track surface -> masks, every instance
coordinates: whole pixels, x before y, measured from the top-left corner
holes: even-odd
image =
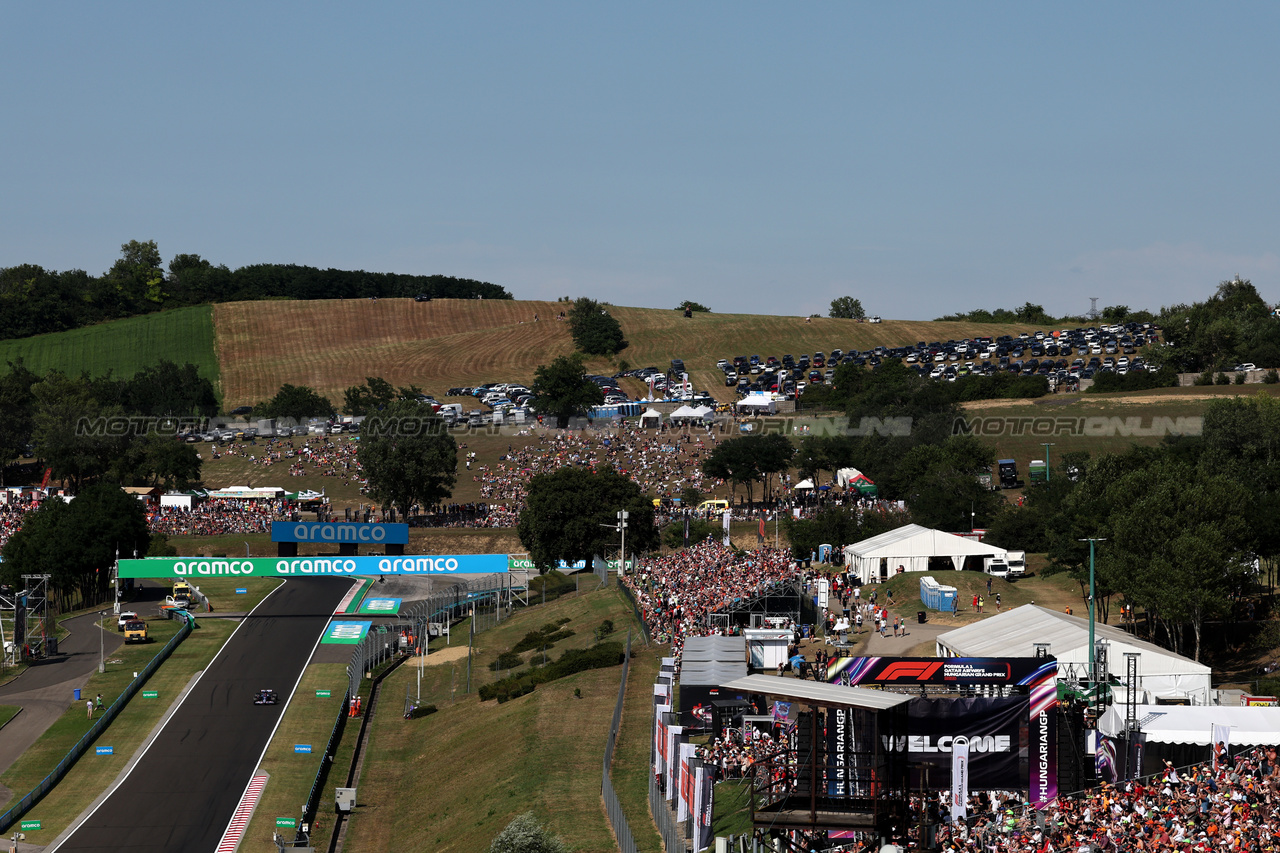
[[[288,581],[264,601],[231,638],[128,777],[70,837],[55,849],[62,851],[129,851],[133,853],[203,853],[214,851],[252,774],[285,705],[253,706],[251,697],[257,689],[272,688],[285,697],[292,690],[332,612],[350,585],[348,580],[319,578]]]

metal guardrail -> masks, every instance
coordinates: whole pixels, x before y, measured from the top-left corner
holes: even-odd
[[[512,591],[506,575],[495,575],[453,584],[441,591],[432,594],[406,612],[398,615],[396,623],[370,631],[354,649],[348,670],[349,692],[353,697],[358,694],[362,678],[399,651],[399,636],[401,631],[411,634],[418,646],[427,639],[430,625],[441,623],[451,624],[455,621],[474,615],[474,631],[478,633],[498,624],[505,618],[511,607]]]
[[[349,712],[352,696],[349,691],[344,697],[328,741],[321,759],[308,797],[303,806],[295,843],[302,840],[302,825],[312,826],[318,809],[327,767],[333,759],[344,731]]]
[[[637,853],[633,835],[614,789],[611,783],[610,770],[621,722],[631,659],[631,635],[629,631],[618,695],[607,739],[603,762],[602,793],[605,803],[607,815],[622,853]]]
[[[40,783],[0,817],[0,833],[6,832],[32,807],[37,803],[62,780],[76,762],[115,719],[140,688],[172,652],[192,631],[195,623],[194,617],[186,613],[181,613],[184,623],[180,629],[125,688],[122,692],[57,765]]]

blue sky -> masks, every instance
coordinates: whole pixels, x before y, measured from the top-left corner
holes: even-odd
[[[652,3],[155,4],[78,2],[0,5],[0,75],[0,267],[24,262],[102,273],[128,239],[156,239],[165,258],[187,251],[233,267],[266,261],[469,277],[501,283],[520,299],[588,295],[619,304],[670,307],[689,297],[722,312],[824,314],[832,298],[850,294],[884,317],[926,319],[954,311],[1040,302],[1052,313],[1085,312],[1090,300],[1148,308],[1209,297],[1218,281],[1240,274],[1280,301],[1278,4]]]

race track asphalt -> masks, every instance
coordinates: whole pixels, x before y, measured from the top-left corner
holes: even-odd
[[[269,596],[235,633],[122,784],[63,843],[49,851],[129,851],[133,853],[212,853],[218,844],[282,712],[284,699],[291,691],[350,581],[332,578],[291,579]],[[280,706],[254,706],[253,693],[267,687],[281,694]]]

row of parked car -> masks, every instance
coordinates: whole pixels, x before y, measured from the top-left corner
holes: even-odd
[[[992,374],[1003,371],[1025,374],[1056,375],[1060,378],[1089,378],[1097,372],[1113,371],[1122,374],[1134,369],[1158,370],[1135,355],[1139,347],[1158,340],[1159,330],[1148,323],[1130,323],[993,337],[983,336],[959,340],[919,342],[911,346],[893,347],[878,346],[866,351],[835,348],[829,355],[820,350],[810,354],[774,356],[744,355],[717,360],[727,387],[735,387],[740,395],[760,390],[800,394],[808,384],[832,382],[835,367],[841,364],[876,367],[886,359],[897,359],[916,366],[920,374],[949,380],[965,374]],[[683,360],[673,359],[671,373],[684,372]],[[1066,359],[1079,355],[1072,363]]]

